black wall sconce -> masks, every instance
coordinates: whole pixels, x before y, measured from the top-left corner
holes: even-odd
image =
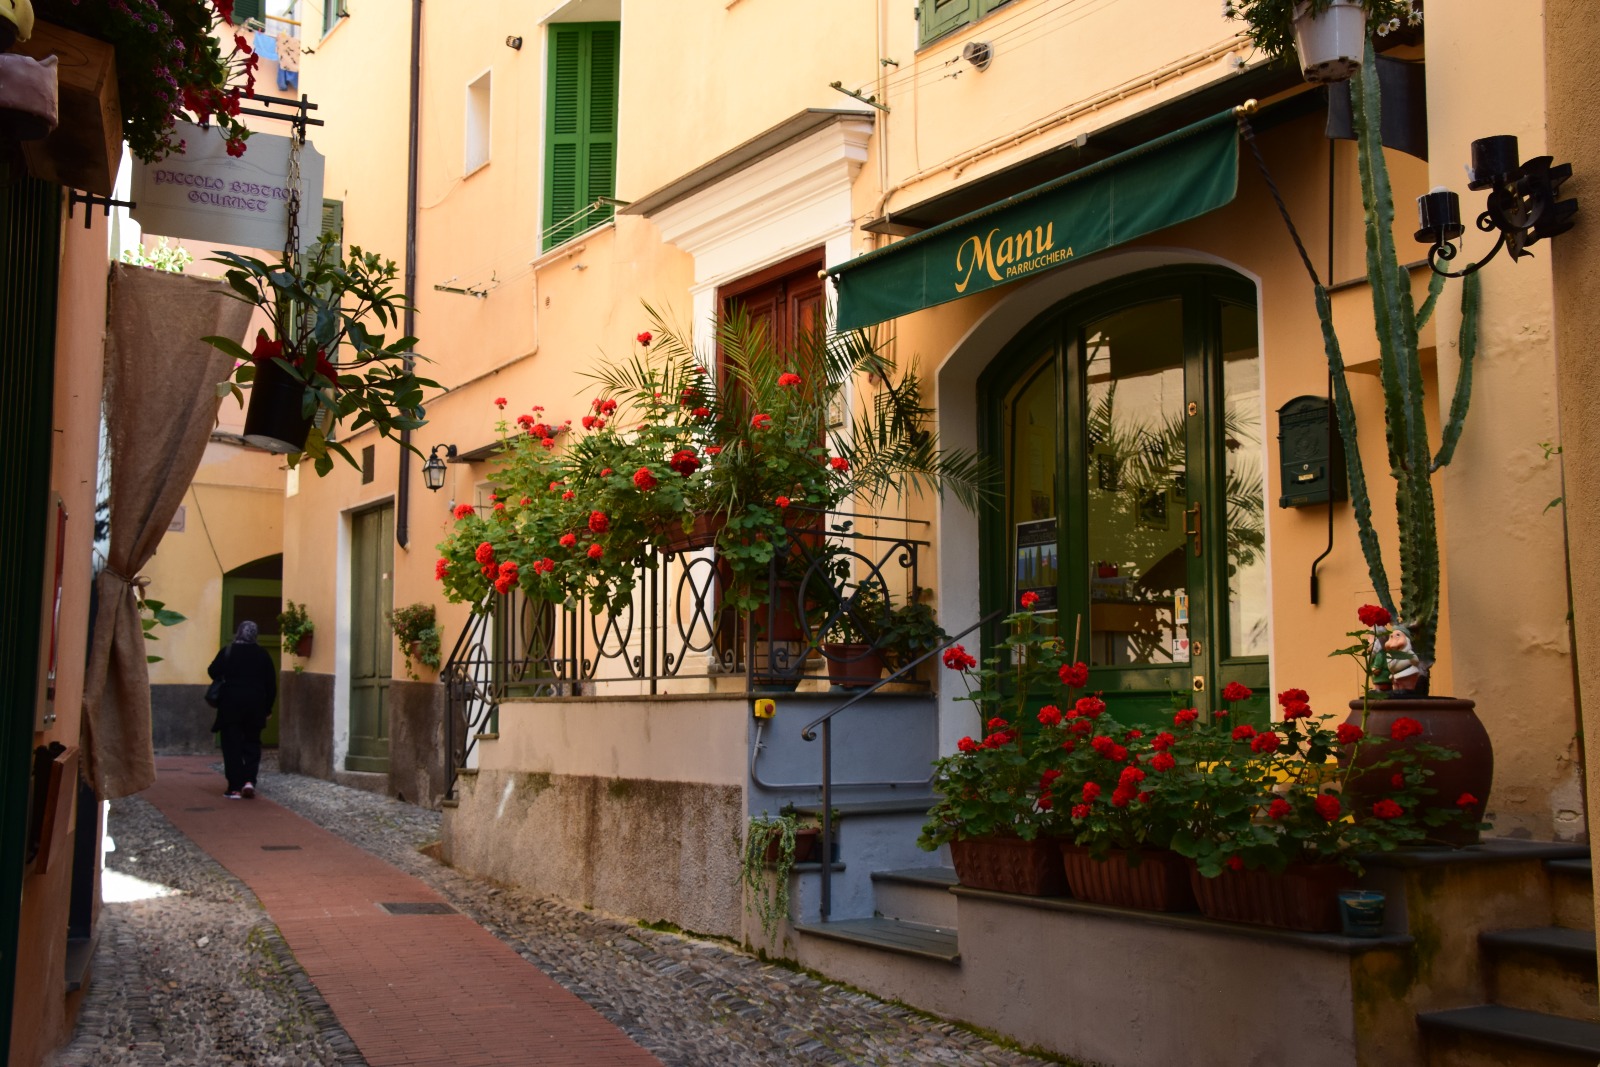
[[[1431,269],[1448,277],[1461,277],[1477,271],[1506,246],[1514,261],[1528,255],[1527,246],[1569,230],[1578,207],[1577,199],[1558,200],[1560,186],[1571,177],[1571,164],[1554,165],[1551,156],[1540,156],[1519,165],[1517,138],[1506,134],[1476,140],[1471,144],[1470,190],[1489,190],[1485,211],[1476,220],[1477,227],[1485,233],[1498,231],[1497,243],[1486,257],[1455,272],[1443,268],[1459,253],[1453,242],[1464,233],[1457,193],[1440,187],[1418,198],[1419,226],[1415,239],[1430,245],[1428,256]]]
[[[516,50],[521,50],[523,43],[523,37],[519,35],[511,35],[506,37],[505,42],[506,46]]]
[[[446,459],[455,460],[457,456],[457,446],[440,444],[432,447],[429,456],[422,469],[422,474],[426,488],[436,492],[443,486],[446,472],[445,462],[439,456],[440,450],[444,448]]]

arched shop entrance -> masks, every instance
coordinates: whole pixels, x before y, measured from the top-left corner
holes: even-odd
[[[980,442],[987,453],[1004,461],[1004,499],[986,514],[980,528],[983,611],[1016,606],[1025,591],[1039,594],[1039,608],[1054,611],[1058,631],[1091,667],[1090,689],[1102,691],[1113,714],[1125,723],[1165,723],[1176,706],[1219,707],[1221,685],[1237,680],[1257,691],[1248,713],[1265,718],[1270,644],[1265,536],[1265,441],[1254,285],[1227,269],[1184,267],[1143,272],[1076,294],[1030,322],[980,376]]]

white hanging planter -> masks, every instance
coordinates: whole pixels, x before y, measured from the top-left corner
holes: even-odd
[[[1310,3],[1302,3],[1296,7],[1294,17],[1295,42],[1303,73],[1307,81],[1318,84],[1348,80],[1360,67],[1366,33],[1366,13],[1359,0],[1332,0],[1327,8],[1314,16],[1309,14]]]

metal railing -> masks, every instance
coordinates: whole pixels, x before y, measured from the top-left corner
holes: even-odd
[[[459,637],[440,674],[446,689],[447,797],[454,797],[458,770],[469,766],[479,736],[494,731],[500,704],[507,699],[553,699],[601,695],[623,697],[714,690],[719,679],[741,678],[740,694],[792,689],[855,663],[868,662],[875,678],[881,641],[842,652],[827,640],[848,632],[871,633],[888,605],[913,602],[920,594],[918,554],[928,543],[903,536],[858,532],[850,514],[811,512],[795,507],[796,524],[775,551],[766,575],[766,603],[747,615],[736,610],[726,597],[734,573],[717,552],[715,531],[694,533],[665,549],[646,548],[630,599],[615,610],[591,604],[564,605],[529,599],[518,590],[485,598]],[[882,519],[910,525],[915,520]]]
[[[832,719],[870,696],[883,686],[900,680],[924,662],[941,654],[970,634],[1002,617],[1006,609],[999,609],[980,619],[959,633],[946,639],[941,645],[926,652],[802,727],[801,737],[808,742],[817,740],[817,727],[822,729],[821,769],[821,839],[825,858],[820,871],[820,915],[823,922],[828,921],[831,909],[831,863],[827,861],[832,841],[832,750],[831,737]]]

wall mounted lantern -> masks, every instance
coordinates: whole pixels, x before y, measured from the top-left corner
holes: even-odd
[[[457,457],[457,447],[452,444],[448,445],[440,444],[432,447],[429,456],[422,469],[422,473],[425,485],[430,491],[438,491],[444,484],[446,470],[445,463],[439,455],[441,449],[445,449],[445,456],[452,461]]]
[[[1460,277],[1477,271],[1506,246],[1514,261],[1528,255],[1527,246],[1569,230],[1578,207],[1577,199],[1557,200],[1561,184],[1571,177],[1571,164],[1552,165],[1552,156],[1539,156],[1519,165],[1517,137],[1505,135],[1477,139],[1471,144],[1470,190],[1489,190],[1485,211],[1475,221],[1483,233],[1499,231],[1496,245],[1485,258],[1454,273],[1444,268],[1459,253],[1453,242],[1464,233],[1458,194],[1441,186],[1418,198],[1419,226],[1415,239],[1430,245],[1428,256],[1431,269],[1448,277]]]

